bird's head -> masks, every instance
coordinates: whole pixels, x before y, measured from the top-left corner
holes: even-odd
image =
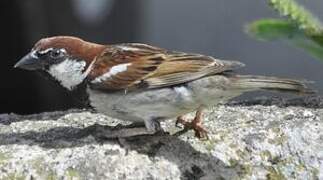
[[[82,83],[87,76],[91,69],[91,65],[94,61],[95,57],[101,53],[105,47],[104,45],[94,44],[75,37],[67,36],[54,36],[56,37],[45,38],[38,41],[29,53],[22,58],[14,67],[23,69],[27,70],[42,71],[47,73],[59,82],[64,87],[71,90],[78,85]]]

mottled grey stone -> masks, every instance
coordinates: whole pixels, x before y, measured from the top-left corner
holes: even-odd
[[[121,179],[323,179],[323,120],[322,99],[318,97],[312,97],[287,100],[264,98],[242,102],[234,102],[212,108],[206,112],[204,125],[209,129],[210,141],[201,141],[195,138],[191,131],[179,137],[171,136],[180,129],[174,127],[174,120],[170,120],[161,124],[170,134],[163,134],[152,136],[145,136],[114,140],[105,139],[99,136],[95,128],[105,125],[111,126],[111,128],[121,122],[103,115],[84,110],[71,110],[63,112],[51,112],[25,116],[13,114],[0,114],[0,179]]]

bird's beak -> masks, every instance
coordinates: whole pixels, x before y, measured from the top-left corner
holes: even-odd
[[[40,69],[42,68],[42,64],[39,59],[38,56],[35,55],[35,52],[31,51],[33,52],[31,52],[23,57],[21,60],[14,65],[14,68],[19,68],[27,70],[35,70]]]

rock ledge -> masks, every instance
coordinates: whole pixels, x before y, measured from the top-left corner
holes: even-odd
[[[208,110],[204,122],[210,133],[210,141],[200,141],[193,137],[193,133],[189,132],[179,137],[168,135],[148,136],[136,137],[120,140],[108,140],[97,136],[91,125],[96,124],[114,126],[120,122],[100,114],[87,111],[73,110],[62,112],[53,112],[22,116],[14,114],[0,114],[0,179],[323,179],[323,118],[322,99],[317,97],[312,98],[287,100],[277,99],[259,99],[243,102],[235,102]],[[174,119],[163,123],[164,128],[172,134],[180,129],[174,128]]]

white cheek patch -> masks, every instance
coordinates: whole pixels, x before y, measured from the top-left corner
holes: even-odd
[[[98,83],[102,82],[106,80],[112,76],[122,72],[126,71],[128,66],[132,64],[130,63],[124,63],[126,64],[122,64],[114,66],[109,70],[110,71],[106,73],[101,76],[100,76],[96,78],[92,81],[90,82],[94,83]]]
[[[67,59],[61,62],[62,63],[52,65],[49,69],[48,72],[50,74],[57,80],[61,83],[61,85],[70,90],[74,87],[83,82],[83,81],[86,77],[88,74],[91,67],[91,65],[83,74],[83,71],[86,65],[86,61],[80,61],[69,59]]]

